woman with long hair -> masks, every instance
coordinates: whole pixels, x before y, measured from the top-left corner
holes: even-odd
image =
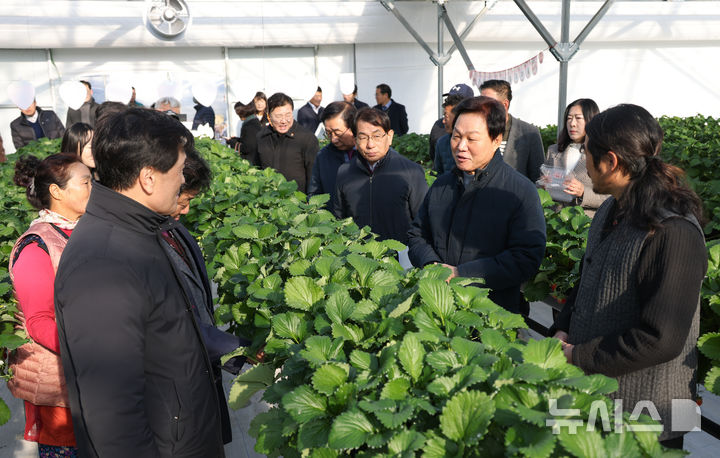
[[[585,138],[585,126],[599,111],[597,104],[591,99],[582,98],[574,101],[567,106],[564,115],[565,124],[560,131],[557,144],[551,145],[548,149],[545,165],[563,171],[565,176],[562,189],[551,193],[561,205],[578,205],[583,207],[588,215],[592,216],[597,208],[607,199],[608,195],[596,194],[592,189],[592,184],[587,172],[584,142]],[[549,180],[545,177],[544,182],[547,190]]]
[[[682,170],[666,163],[658,156],[664,135],[657,121],[644,108],[634,105],[619,105],[597,115],[586,126],[587,167],[594,192],[611,195],[598,210],[590,228],[579,281],[555,324],[566,358],[589,374],[600,373],[617,379],[618,389],[610,397],[623,400],[623,410],[633,411],[640,401],[651,401],[664,429],[659,438],[665,447],[682,448],[684,432],[669,429],[675,400],[696,401],[697,342],[699,330],[699,298],[701,286],[708,264],[702,228],[701,201],[686,183]]]
[[[93,129],[89,124],[78,122],[67,129],[62,139],[60,152],[65,153],[74,154],[79,157],[82,163],[92,170],[95,170],[95,163],[92,154],[92,149]]]
[[[33,156],[22,157],[16,161],[14,183],[25,188],[28,202],[40,212],[28,229],[16,242],[10,256],[10,275],[24,320],[24,327],[31,341],[12,353],[9,362],[14,375],[7,385],[14,396],[24,400],[26,419],[24,439],[38,443],[40,457],[77,456],[76,444],[61,361],[54,305],[54,281],[61,254],[80,216],[84,214],[91,190],[90,171],[75,154],[60,153],[52,155],[41,161]]]
[[[258,91],[253,98],[252,102],[257,110],[257,116],[262,126],[265,126],[269,124],[267,109],[267,98],[264,92]]]

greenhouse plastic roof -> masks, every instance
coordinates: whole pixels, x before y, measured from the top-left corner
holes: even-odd
[[[163,41],[152,34],[144,24],[144,15],[148,5],[143,1],[127,1],[3,0],[0,9],[0,48],[84,48],[160,46],[227,47],[292,46],[364,43],[414,42],[413,38],[379,2],[361,1],[218,1],[187,0],[192,18],[187,31],[182,37],[173,41]],[[710,42],[720,40],[720,2],[616,2],[588,37],[590,41],[614,43],[648,41],[676,42],[681,41]],[[512,0],[503,0],[496,4],[477,23],[465,40],[472,42],[543,42]],[[397,8],[428,43],[437,39],[437,12],[435,4],[425,1],[397,1]],[[483,8],[486,2],[451,1],[446,3],[448,11],[458,31],[462,31]],[[528,4],[552,34],[559,36],[561,1],[533,1]],[[601,6],[600,1],[578,2],[572,1],[570,36],[576,35]]]

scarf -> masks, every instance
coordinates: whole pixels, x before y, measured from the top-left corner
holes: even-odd
[[[72,221],[64,216],[52,211],[48,209],[44,209],[40,210],[38,218],[32,221],[31,225],[38,223],[48,223],[53,224],[61,229],[69,230],[73,230],[77,224],[78,220]]]

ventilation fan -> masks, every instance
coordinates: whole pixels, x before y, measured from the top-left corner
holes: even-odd
[[[146,0],[147,5],[145,21],[148,28],[155,36],[161,39],[168,40],[176,39],[183,35],[189,26],[191,19],[189,9],[185,0]]]

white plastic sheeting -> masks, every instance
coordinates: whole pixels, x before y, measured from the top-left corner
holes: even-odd
[[[209,47],[292,46],[334,44],[412,42],[412,38],[377,1],[254,1],[232,0],[219,1],[187,0],[192,17],[192,24],[184,37],[177,41],[163,42],[151,34],[143,24],[146,2],[132,1],[3,0],[0,10],[0,48],[57,48],[175,46]],[[671,41],[714,41],[720,39],[720,1],[698,1],[694,2],[616,2],[591,35],[591,40],[604,42]],[[512,1],[502,0],[491,9],[468,37],[466,41],[503,42],[541,42],[537,33]],[[436,5],[429,1],[405,1],[396,3],[398,9],[427,41],[436,41]],[[551,32],[559,36],[561,1],[533,1],[528,4]],[[485,1],[449,1],[446,6],[459,31],[483,8]],[[600,1],[571,2],[571,36],[576,35],[600,7]]]

